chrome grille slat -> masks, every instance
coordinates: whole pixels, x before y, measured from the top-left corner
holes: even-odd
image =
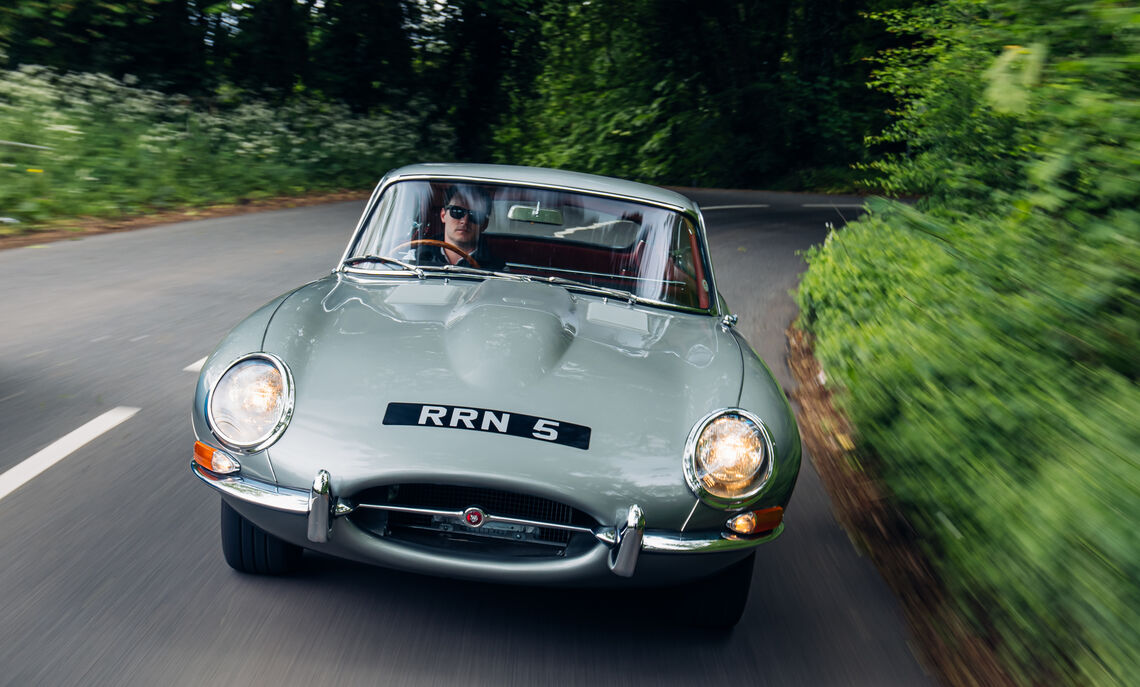
[[[429,525],[423,525],[409,524],[404,527],[413,530],[417,530],[430,533],[437,533],[439,531]],[[556,541],[549,541],[535,540],[530,543],[547,547],[555,547],[560,549],[564,546],[564,542]]]
[[[487,518],[488,523],[498,522],[508,524],[514,524],[593,534],[594,532],[591,528],[567,524],[518,518],[505,517],[488,511]],[[463,511],[451,511],[386,504],[358,503],[354,506],[358,509],[372,509],[429,516],[435,515],[462,520]]]
[[[396,499],[400,505],[415,506],[461,511],[465,508],[474,505],[506,517],[519,517],[556,523],[569,523],[572,516],[572,509],[568,506],[544,498],[485,488],[470,488],[451,485],[406,484],[399,485]]]
[[[372,488],[351,498],[356,511],[386,511],[385,535],[401,539],[400,531],[434,532],[445,539],[457,536],[469,541],[483,539],[509,543],[516,540],[519,545],[532,544],[553,545],[561,551],[577,533],[593,536],[595,523],[591,518],[567,505],[545,498],[488,488],[414,483]],[[486,523],[478,528],[468,527],[464,521],[464,510],[473,507],[480,509],[486,517]],[[512,535],[502,527],[528,528]]]

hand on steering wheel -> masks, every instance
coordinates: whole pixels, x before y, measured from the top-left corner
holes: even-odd
[[[413,247],[423,245],[437,246],[455,252],[468,262],[470,266],[481,270],[481,268],[477,261],[467,252],[451,243],[446,241],[433,239],[414,239],[400,244],[391,250],[394,252],[406,247]]]

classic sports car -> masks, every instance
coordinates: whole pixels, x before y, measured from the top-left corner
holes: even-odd
[[[221,494],[221,545],[228,565],[243,572],[279,574],[294,568],[304,547],[337,557],[424,573],[507,583],[563,585],[693,585],[716,602],[694,604],[694,621],[729,627],[740,618],[751,582],[755,547],[778,536],[800,465],[800,437],[787,401],[764,363],[734,329],[736,320],[718,293],[699,209],[691,200],[671,191],[616,179],[545,169],[505,166],[424,164],[395,169],[379,182],[340,261],[331,274],[286,293],[259,309],[228,334],[202,368],[193,405],[194,475]]]

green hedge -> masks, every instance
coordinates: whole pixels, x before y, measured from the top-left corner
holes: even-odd
[[[849,226],[808,255],[810,266],[797,295],[802,324],[817,335],[817,353],[893,498],[907,516],[959,609],[979,635],[992,641],[1008,668],[1027,684],[1130,684],[1140,675],[1140,231],[1140,50],[1140,9],[1118,2],[952,0],[888,19],[898,30],[920,35],[919,48],[886,56],[878,83],[900,97],[899,121],[882,139],[910,143],[910,151],[878,165],[895,189],[927,194],[918,207],[877,201],[866,218]]]
[[[326,189],[368,188],[390,167],[418,160],[445,157],[450,146],[450,132],[427,125],[412,115],[394,113],[361,118],[339,104],[300,99],[277,106],[233,92],[206,103],[141,89],[99,74],[60,74],[34,66],[14,71],[0,71],[0,140],[46,146],[47,150],[0,144],[0,214],[31,223],[62,216],[89,215],[110,216],[175,206],[231,202],[235,200]],[[406,112],[418,111],[412,103]]]

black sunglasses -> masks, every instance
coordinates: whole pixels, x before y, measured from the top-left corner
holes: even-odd
[[[464,207],[455,205],[449,205],[444,207],[453,219],[460,220],[469,215],[470,215],[470,221],[477,224],[483,224],[487,217],[486,213],[474,211]]]

